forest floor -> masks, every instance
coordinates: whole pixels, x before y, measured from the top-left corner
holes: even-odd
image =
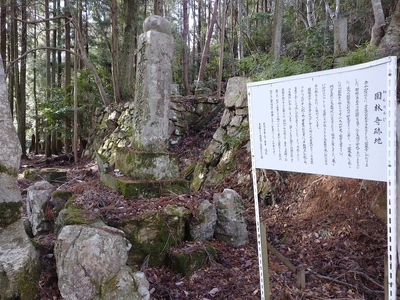
[[[291,271],[274,255],[269,252],[269,281],[272,299],[286,300],[291,299],[384,299],[384,259],[386,251],[386,225],[371,212],[371,203],[373,198],[385,192],[386,184],[372,181],[264,170],[264,174],[274,186],[272,206],[260,201],[260,218],[265,223],[268,242],[297,267],[305,270],[306,285],[303,289],[297,286],[296,275]],[[96,163],[87,159],[82,159],[76,164],[66,160],[59,160],[54,155],[50,160],[38,155],[22,161],[21,172],[28,167],[55,167],[67,170],[67,183],[57,188],[68,189],[79,196],[75,199],[88,209],[100,212],[109,224],[127,214],[135,214],[171,203],[177,203],[194,210],[202,199],[212,200],[213,194],[227,188],[233,189],[243,196],[249,233],[249,244],[237,247],[218,241],[211,241],[217,252],[217,259],[209,261],[206,266],[187,277],[174,273],[166,267],[153,268],[142,264],[135,267],[144,271],[150,284],[151,299],[260,299],[259,265],[258,260],[255,212],[252,194],[252,182],[237,184],[237,174],[251,174],[250,154],[243,148],[238,150],[236,170],[217,187],[188,194],[152,199],[128,199],[100,184]],[[40,282],[40,300],[60,299],[53,255],[54,235],[50,234],[35,238],[44,245],[41,255],[42,271]],[[200,132],[191,132],[173,150],[183,159],[197,159],[219,125],[218,117]],[[33,182],[20,177],[18,181],[23,195]],[[120,206],[126,208],[121,212]]]

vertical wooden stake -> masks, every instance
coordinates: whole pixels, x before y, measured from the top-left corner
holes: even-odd
[[[262,261],[264,280],[264,284],[265,298],[266,300],[270,300],[270,294],[269,279],[268,258],[267,238],[266,237],[266,226],[264,222],[261,222],[260,230],[261,238],[261,246],[263,254],[262,257]]]

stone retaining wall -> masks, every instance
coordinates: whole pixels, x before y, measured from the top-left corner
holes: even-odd
[[[85,156],[89,155],[94,157],[95,151],[104,156],[111,163],[115,161],[115,149],[118,147],[130,147],[132,143],[133,131],[133,120],[135,105],[133,101],[129,101],[119,105],[112,105],[108,106],[103,109],[97,109],[95,113],[95,125],[89,138],[89,144],[84,154]],[[220,100],[209,97],[197,97],[197,99],[180,97],[171,99],[169,122],[169,133],[170,135],[169,144],[176,144],[185,134],[190,126],[202,117],[206,115],[221,102]]]

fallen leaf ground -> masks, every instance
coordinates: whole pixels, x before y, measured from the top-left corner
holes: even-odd
[[[384,258],[386,250],[386,226],[370,210],[371,200],[378,194],[385,191],[385,183],[316,175],[269,171],[263,172],[274,187],[272,206],[260,201],[260,217],[265,224],[269,243],[296,266],[306,271],[306,286],[302,289],[297,287],[295,274],[273,255],[269,254],[269,281],[272,299],[384,299]],[[151,299],[260,299],[259,271],[252,185],[250,181],[237,184],[237,174],[251,174],[250,156],[244,146],[236,154],[238,159],[236,168],[219,186],[188,194],[152,199],[127,199],[115,192],[100,185],[96,164],[89,160],[82,160],[76,164],[68,160],[46,159],[42,156],[33,156],[28,160],[23,160],[21,170],[30,167],[55,167],[67,170],[67,183],[57,188],[68,189],[78,195],[75,201],[82,203],[88,210],[102,214],[105,220],[111,225],[127,214],[135,214],[172,203],[184,205],[195,213],[197,205],[204,199],[212,200],[213,193],[229,188],[236,190],[244,199],[250,237],[247,245],[236,247],[217,241],[210,241],[217,251],[217,259],[209,259],[205,267],[187,277],[174,273],[165,267],[151,268],[144,263],[135,267],[145,272],[150,283]],[[50,234],[36,238],[43,246],[41,253],[42,271],[40,282],[40,300],[60,299],[53,255],[54,235]],[[219,123],[220,115],[200,132],[191,132],[173,149],[183,160],[196,159],[206,147]],[[20,178],[19,183],[23,195],[33,182]]]

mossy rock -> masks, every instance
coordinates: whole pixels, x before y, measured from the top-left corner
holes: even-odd
[[[200,190],[200,189],[202,185],[205,180],[208,173],[208,169],[206,163],[202,160],[200,160],[198,164],[197,164],[193,173],[193,178],[191,182],[190,186],[192,190],[196,191]]]
[[[44,180],[48,181],[48,182],[53,184],[56,183],[65,183],[67,179],[67,172],[65,171],[53,168],[45,168],[40,170],[40,176],[42,176]]]
[[[18,272],[12,275],[9,274],[7,275],[0,271],[0,299],[12,300],[16,299],[23,300],[27,300],[38,299],[39,289],[40,265],[38,260],[31,259],[25,266],[25,267]],[[8,295],[10,286],[14,286],[14,295]],[[12,276],[11,282],[8,276]]]
[[[36,180],[37,176],[38,178],[39,173],[39,169],[31,168],[24,170],[22,174],[23,178],[30,180]]]
[[[129,252],[128,265],[141,264],[147,259],[150,266],[158,266],[166,264],[166,259],[171,247],[176,246],[179,242],[183,241],[186,229],[186,223],[191,213],[186,208],[182,208],[175,206],[170,206],[161,211],[156,210],[144,213],[140,215],[126,218],[124,219],[115,226],[124,232],[126,237],[132,245]]]
[[[0,163],[0,173],[4,173],[12,177],[17,177],[18,175],[18,170],[14,168],[8,167]]]
[[[0,203],[0,227],[3,228],[18,221],[21,217],[22,209],[22,201],[18,201],[20,202],[6,202]]]
[[[59,213],[56,223],[56,227],[58,227],[58,231],[62,227],[68,225],[87,224],[91,224],[97,222],[101,220],[101,214],[90,211],[84,209],[82,205],[78,205],[73,203],[75,197],[71,197],[67,202],[64,209]]]
[[[137,180],[159,180],[177,178],[179,175],[179,160],[176,154],[164,152],[154,152],[138,151],[123,147],[116,148],[116,157],[115,168],[119,169],[123,174]]]
[[[100,181],[106,186],[113,189],[118,190],[125,197],[133,197],[156,198],[161,196],[177,194],[184,194],[188,193],[190,189],[189,185],[189,181],[183,179],[161,180],[135,180],[123,178],[118,178],[110,174],[102,174],[100,177]]]
[[[217,256],[215,248],[211,244],[187,243],[184,246],[172,249],[168,257],[168,265],[174,272],[182,274],[185,276],[188,276],[200,269],[206,264],[209,259],[215,260]]]

